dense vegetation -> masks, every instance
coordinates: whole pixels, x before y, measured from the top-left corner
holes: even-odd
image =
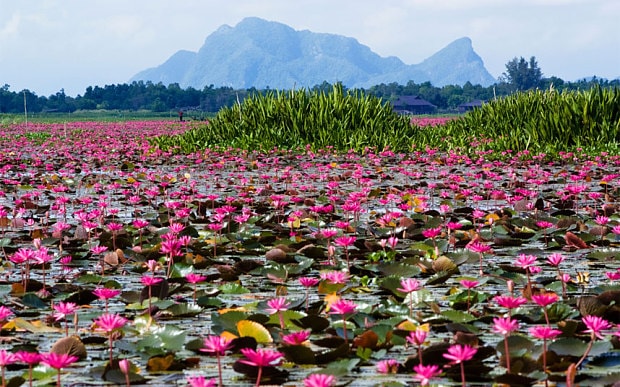
[[[496,101],[492,101],[456,120],[448,122],[444,129],[439,128],[435,131],[445,130],[444,135],[450,137],[449,143],[456,141],[474,141],[477,149],[501,151],[522,151],[527,150],[533,153],[544,153],[557,154],[564,151],[579,149],[595,152],[619,153],[618,144],[620,140],[620,88],[606,89],[596,87],[586,91],[572,92],[550,89],[545,91],[537,90],[514,94]],[[460,144],[464,147],[470,147],[472,142]],[[437,146],[447,142],[442,140]]]
[[[394,112],[389,104],[376,97],[344,90],[336,85],[330,93],[314,91],[272,92],[267,95],[257,94],[230,108],[225,108],[208,124],[202,124],[179,136],[161,136],[153,142],[162,149],[185,153],[215,146],[229,146],[247,149],[269,149],[274,147],[293,149],[308,145],[315,149],[330,147],[343,151],[351,149],[361,152],[368,147],[398,151],[431,148],[445,150],[458,150],[462,153],[518,151],[542,152],[554,154],[578,148],[617,153],[620,129],[620,88],[606,89],[599,87],[580,92],[558,91],[554,89],[521,92],[490,102],[458,119],[441,126],[421,128]]]
[[[83,95],[72,97],[65,94],[64,89],[49,97],[39,96],[28,90],[16,92],[11,90],[9,85],[0,86],[0,113],[24,114],[24,98],[29,113],[53,112],[73,113],[77,111],[98,109],[132,111],[147,110],[153,112],[175,112],[184,109],[188,118],[203,118],[206,113],[214,114],[223,107],[230,107],[238,101],[257,93],[268,94],[273,90],[260,90],[254,89],[238,90],[228,87],[215,88],[212,84],[200,90],[189,87],[183,90],[176,82],[166,86],[161,83],[143,82],[139,81],[128,84],[122,84],[88,87]],[[437,87],[428,82],[417,84],[411,81],[404,85],[394,83],[377,85],[365,90],[359,90],[387,101],[393,101],[403,95],[417,95],[437,106],[438,112],[455,112],[458,105],[475,100],[489,101],[494,98],[509,95],[524,88],[519,80],[526,77],[509,72],[496,85],[485,87],[468,83],[462,86],[456,85]],[[608,81],[599,79],[583,80],[576,82],[565,82],[558,78],[552,77],[539,80],[536,84],[536,88],[547,89],[552,85],[558,90],[585,90],[594,86],[609,87],[620,86],[620,80]],[[325,82],[312,88],[313,91],[329,91],[333,85]]]
[[[358,92],[345,91],[341,85],[336,85],[330,92],[301,90],[286,92],[270,92],[265,95],[258,93],[231,107],[222,109],[209,124],[203,124],[179,136],[161,136],[154,142],[162,149],[174,148],[178,152],[187,153],[213,146],[229,146],[247,149],[269,149],[274,147],[291,149],[305,146],[309,143],[313,148],[358,149],[373,146],[381,148],[394,147],[400,149],[407,148],[415,130],[406,117],[394,113],[391,105],[384,103],[381,99]]]

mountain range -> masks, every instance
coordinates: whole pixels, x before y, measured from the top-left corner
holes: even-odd
[[[254,88],[290,89],[296,87],[312,87],[326,81],[330,83],[342,82],[348,88],[368,88],[375,85],[395,82],[403,85],[410,81],[417,83],[430,82],[435,86],[473,84],[488,86],[496,81],[486,69],[482,60],[473,49],[471,39],[464,37],[454,41],[419,64],[406,64],[396,57],[382,57],[353,38],[335,34],[317,33],[306,30],[298,31],[284,24],[248,16],[234,27],[223,25],[207,37],[202,47],[196,52],[182,50],[177,52],[161,65],[138,72],[130,81],[148,81],[166,84],[177,83],[182,87],[192,87],[199,89],[212,85],[216,87],[227,86],[240,89]]]

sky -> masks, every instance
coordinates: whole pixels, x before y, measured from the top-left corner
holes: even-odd
[[[381,56],[396,56],[408,64],[417,64],[457,39],[467,36],[472,40],[474,50],[483,60],[488,71],[496,78],[506,71],[505,65],[512,59],[535,57],[544,77],[555,76],[569,82],[591,76],[612,79],[620,77],[620,0],[274,0],[0,0],[0,87],[7,83],[12,91],[28,90],[47,97],[63,90],[70,96],[82,95],[87,87],[123,83],[142,70],[160,65],[178,50],[198,51],[206,37],[223,25],[234,26],[244,18],[252,16],[285,24],[297,30],[336,34],[354,38]]]

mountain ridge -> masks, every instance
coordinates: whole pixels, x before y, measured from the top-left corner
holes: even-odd
[[[147,81],[178,84],[183,87],[228,86],[235,88],[262,88],[289,89],[295,87],[311,87],[326,81],[330,83],[341,82],[349,88],[366,88],[383,83],[395,82],[405,84],[410,81],[421,83],[428,81],[439,87],[450,84],[462,85],[468,82],[485,86],[492,84],[496,81],[486,69],[482,60],[473,49],[471,39],[464,37],[456,40],[418,64],[406,64],[396,56],[382,57],[352,37],[326,33],[318,33],[307,30],[296,30],[284,24],[253,17],[242,19],[235,27],[223,25],[206,37],[204,42],[197,52],[182,50],[178,51],[162,64],[137,73],[130,81]]]

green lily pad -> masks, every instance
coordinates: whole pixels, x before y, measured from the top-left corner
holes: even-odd
[[[581,356],[586,350],[588,343],[573,337],[561,338],[550,343],[548,347],[549,350],[554,352],[560,356]],[[593,345],[591,350],[588,356],[596,356],[604,353],[610,351],[613,347],[611,343],[607,341],[596,341]]]
[[[457,323],[467,323],[473,321],[477,319],[476,317],[469,313],[464,312],[456,310],[448,310],[441,312],[441,315],[451,321]]]
[[[218,289],[223,293],[221,294],[246,294],[251,292],[249,290],[238,283],[229,282],[220,286]]]
[[[279,348],[280,352],[284,353],[285,357],[287,360],[296,364],[316,364],[316,358],[314,352],[309,348],[303,345],[294,345],[292,346],[284,346]]]
[[[520,357],[524,356],[534,348],[534,343],[526,337],[521,335],[511,335],[507,337],[508,345],[511,358]],[[496,350],[503,355],[505,355],[505,347],[503,339],[498,342],[496,346]]]
[[[400,263],[383,262],[378,265],[378,269],[382,274],[387,276],[391,276],[412,277],[420,274],[421,270],[419,267]]]

